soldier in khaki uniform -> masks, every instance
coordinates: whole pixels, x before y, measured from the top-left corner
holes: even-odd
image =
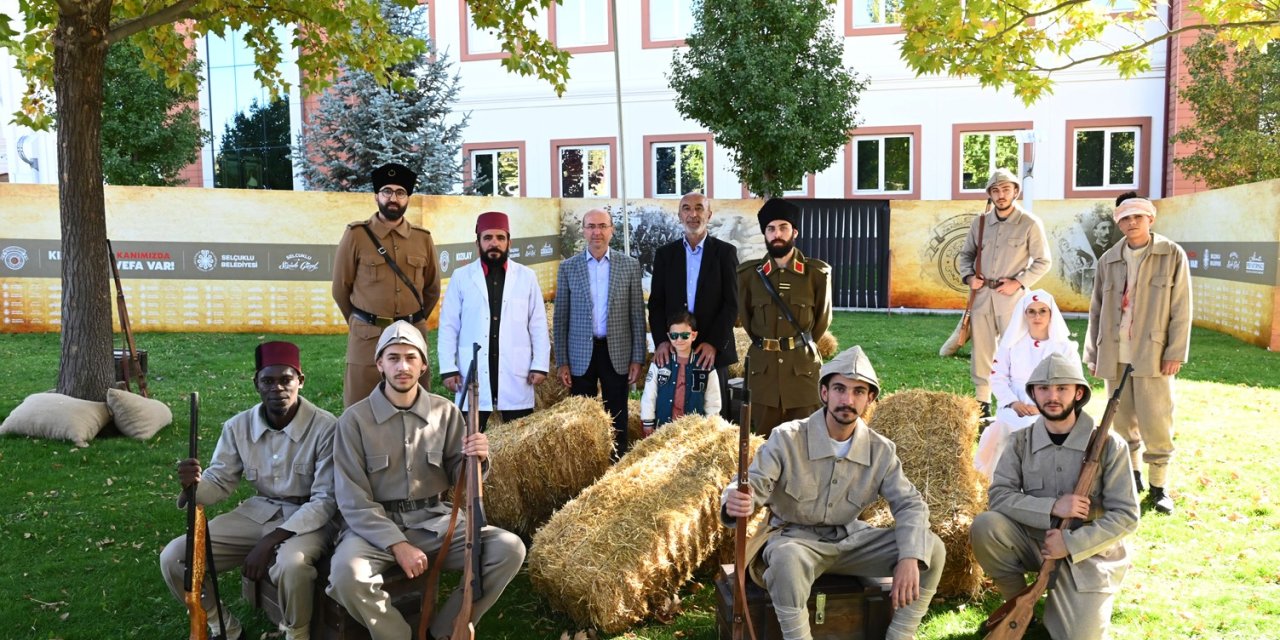
[[[450,517],[451,505],[440,500],[440,495],[457,483],[465,455],[477,455],[487,473],[488,441],[484,433],[466,436],[463,414],[450,400],[428,392],[417,382],[427,369],[427,346],[420,332],[411,324],[398,320],[383,332],[377,346],[376,365],[385,379],[367,398],[347,408],[339,419],[334,444],[334,467],[336,500],[347,525],[333,554],[328,593],[368,629],[373,640],[403,640],[411,637],[411,630],[382,587],[382,572],[395,564],[411,579],[423,574],[438,555]],[[495,527],[482,527],[481,580],[483,595],[473,603],[473,622],[479,619],[495,602],[522,565],[526,549],[518,536]],[[450,633],[461,604],[462,590],[457,588],[435,615],[430,626],[431,637],[441,638]],[[461,570],[465,545],[455,538],[443,568]],[[461,515],[457,531],[464,531]]]
[[[755,432],[765,436],[777,425],[785,421],[805,418],[819,408],[818,377],[821,361],[814,339],[826,332],[832,318],[829,264],[806,257],[795,246],[798,230],[799,208],[790,201],[775,198],[767,201],[758,213],[758,220],[765,237],[768,257],[742,263],[737,270],[740,319],[750,338],[752,414],[755,420]],[[788,306],[795,321],[794,326],[763,284],[762,275],[767,278],[780,299]]]
[[[348,407],[368,396],[381,379],[374,364],[374,347],[382,329],[398,319],[410,322],[426,336],[428,319],[440,296],[440,275],[436,264],[437,256],[431,234],[427,229],[410,223],[403,218],[416,182],[416,174],[403,165],[389,163],[375,170],[372,176],[379,211],[369,219],[350,223],[344,232],[335,256],[332,295],[349,326],[344,385],[344,405]],[[411,283],[411,288],[389,264],[392,259]],[[386,252],[382,254],[375,244],[380,244]]]
[[[1127,439],[1138,492],[1143,490],[1138,464],[1138,451],[1148,466],[1149,499],[1158,512],[1171,514],[1176,504],[1166,492],[1168,466],[1173,454],[1174,378],[1188,358],[1192,316],[1189,266],[1184,250],[1173,241],[1150,230],[1157,214],[1154,204],[1133,194],[1122,195],[1113,216],[1125,236],[1099,258],[1090,308],[1084,360],[1093,374],[1106,380],[1108,393],[1115,387],[1126,363],[1135,367],[1130,382],[1124,389],[1116,412],[1115,429]]]
[[[1020,195],[1020,182],[1016,175],[1004,169],[997,169],[987,181],[987,192],[991,199],[992,210],[974,219],[958,257],[957,265],[963,281],[974,291],[971,315],[971,335],[972,339],[971,374],[976,397],[983,406],[984,414],[991,415],[990,406],[991,388],[989,380],[992,362],[998,341],[1008,323],[1014,308],[1022,297],[1051,267],[1049,247],[1041,221],[1032,213],[1021,208],[1015,201]],[[975,264],[981,225],[982,251],[980,266]]]
[[[885,638],[893,640],[912,639],[940,580],[946,555],[942,541],[929,528],[929,511],[924,499],[904,474],[894,443],[871,430],[861,418],[879,395],[878,377],[860,346],[854,346],[839,355],[821,368],[821,396],[824,406],[805,419],[781,424],[755,455],[749,471],[750,493],[740,493],[733,482],[722,495],[722,523],[732,527],[734,518],[750,516],[761,504],[770,507],[769,530],[760,556],[765,567],[761,577],[759,561],[752,562],[752,577],[768,590],[785,640],[806,640],[811,638],[806,604],[815,578],[827,573],[873,577],[894,577],[890,597],[895,611]],[[861,512],[882,497],[887,501],[897,526],[891,529],[875,528],[858,519]]]
[[[989,490],[989,510],[977,515],[970,530],[974,555],[1006,601],[1026,587],[1026,572],[1038,570],[1045,559],[1060,558],[1045,609],[1044,625],[1055,640],[1095,640],[1106,636],[1114,597],[1131,561],[1122,539],[1137,530],[1139,513],[1126,444],[1119,433],[1110,432],[1100,458],[1099,475],[1089,496],[1074,493],[1095,421],[1083,411],[1091,393],[1075,354],[1054,353],[1037,365],[1026,386],[1042,415],[1031,427],[1014,432],[997,465]],[[1064,532],[1053,527],[1055,518],[1077,518],[1076,524]]]

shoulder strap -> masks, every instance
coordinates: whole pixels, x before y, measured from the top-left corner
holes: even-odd
[[[360,225],[368,236],[380,256],[384,257],[387,263],[393,271],[408,288],[413,294],[424,316],[428,314],[423,297],[417,288],[401,269],[395,261],[388,253],[372,231],[368,222]]]
[[[768,277],[763,273],[763,268],[766,263],[762,262],[755,270],[774,303],[778,305],[783,314],[784,318],[792,325],[796,332],[796,337],[800,338],[805,344],[807,350],[812,348],[813,340],[811,334],[800,327],[789,307],[779,296]]]
[[[975,274],[982,278],[981,260],[983,248],[985,224],[985,217],[986,213],[985,211],[980,215],[979,234],[975,260]]]

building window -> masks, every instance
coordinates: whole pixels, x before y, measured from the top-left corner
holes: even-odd
[[[207,125],[212,133],[211,145],[214,188],[293,189],[293,170],[290,147],[294,133],[295,112],[287,94],[274,99],[255,77],[257,66],[252,48],[244,40],[245,29],[219,36],[211,34],[205,39],[204,50],[207,67]],[[293,49],[285,46],[286,56],[279,68],[286,79],[298,77]],[[280,43],[287,43],[293,40],[292,26],[276,26],[274,35]]]
[[[651,145],[650,161],[653,167],[653,197],[680,197],[686,193],[697,191],[705,193],[706,183],[706,142],[664,142]]]
[[[1068,198],[1092,198],[1113,196],[1131,190],[1148,193],[1151,162],[1150,152],[1152,119],[1148,117],[1081,120],[1068,120],[1066,124],[1067,154],[1064,196]]]
[[[595,197],[611,197],[610,148],[604,145],[559,147],[557,160],[560,191],[560,197],[572,198]]]
[[[912,171],[913,163],[913,137],[909,135],[885,135],[883,136],[856,136],[853,140],[853,192],[858,193],[908,193],[913,191]]]
[[[789,189],[784,190],[781,197],[786,198],[813,198],[815,192],[816,174],[810,173],[805,176],[800,183]],[[761,199],[760,195],[750,191],[744,183],[741,187],[741,199]]]
[[[862,27],[887,26],[900,24],[904,6],[904,0],[848,0],[851,6],[852,18],[852,27]]]
[[[642,47],[647,48],[681,46],[691,31],[693,26],[692,0],[642,0]]]
[[[612,32],[608,0],[563,0],[562,4],[552,4],[550,9],[551,39],[558,48],[574,53],[586,53],[612,50]]]
[[[519,142],[506,143],[464,144],[463,151],[466,162],[464,169],[464,182],[468,184],[473,195],[512,197],[525,196],[525,183],[523,177],[524,142]]]
[[[966,133],[961,136],[962,164],[960,168],[961,191],[983,191],[988,177],[997,169],[1006,169],[1016,174],[1020,173],[1019,146],[1016,132],[998,132]]]
[[[481,29],[475,26],[466,0],[458,0],[459,8],[461,49],[460,60],[465,61],[494,60],[509,57],[509,53],[503,49],[503,44],[496,29]],[[543,13],[530,17],[526,16],[526,27],[550,39],[547,15]]]
[[[1116,128],[1076,129],[1074,140],[1075,150],[1074,189],[1098,188],[1136,188],[1137,162],[1137,151],[1140,132],[1136,127]]]

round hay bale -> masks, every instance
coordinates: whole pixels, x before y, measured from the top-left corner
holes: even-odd
[[[877,432],[895,442],[904,472],[923,496],[929,508],[931,529],[942,539],[947,549],[947,561],[937,595],[941,597],[972,597],[980,591],[981,572],[971,551],[968,535],[973,518],[985,508],[982,480],[972,465],[973,445],[977,438],[978,405],[974,399],[941,392],[907,390],[890,395],[878,403],[869,424]],[[886,503],[882,500],[862,514],[863,519],[876,526],[892,526],[893,520]]]
[[[596,480],[609,468],[614,443],[611,422],[600,401],[594,398],[572,397],[550,408],[488,430],[491,466],[485,485],[485,505],[489,523],[519,534],[530,535],[558,508]]]
[[[534,536],[528,563],[532,586],[554,608],[567,613],[577,624],[613,634],[628,628],[656,613],[732,532],[719,522],[719,498],[737,468],[737,429],[718,418],[689,415],[662,427],[652,436],[639,442],[595,483],[555,513]],[[752,451],[762,443],[761,438],[752,438]]]
[[[830,331],[826,331],[817,341],[817,348],[820,356],[823,361],[829,360],[837,354],[839,349],[839,341]]]
[[[639,400],[632,398],[628,398],[628,440],[632,447],[644,438],[640,404]]]
[[[733,330],[736,349],[738,356],[738,361],[729,365],[728,372],[730,378],[739,378],[744,377],[744,373],[743,362],[751,345],[751,341],[745,329],[736,326]]]

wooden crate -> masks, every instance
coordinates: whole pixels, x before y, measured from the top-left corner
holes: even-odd
[[[885,637],[892,615],[890,597],[891,579],[833,575],[829,574],[816,579],[807,606],[813,640],[881,640]],[[782,636],[776,614],[768,592],[747,579],[748,609],[758,640],[781,640]],[[725,564],[715,582],[717,601],[717,625],[720,640],[732,640],[734,565]]]
[[[366,628],[325,592],[328,582],[328,558],[317,569],[318,573],[315,585],[311,631],[313,640],[371,640]],[[416,629],[420,615],[423,579],[409,580],[398,567],[394,565],[384,573],[383,589],[390,595],[392,603],[404,616],[411,628]],[[242,595],[250,606],[261,609],[274,624],[279,625],[283,619],[277,587],[266,578],[255,582],[242,577]]]

